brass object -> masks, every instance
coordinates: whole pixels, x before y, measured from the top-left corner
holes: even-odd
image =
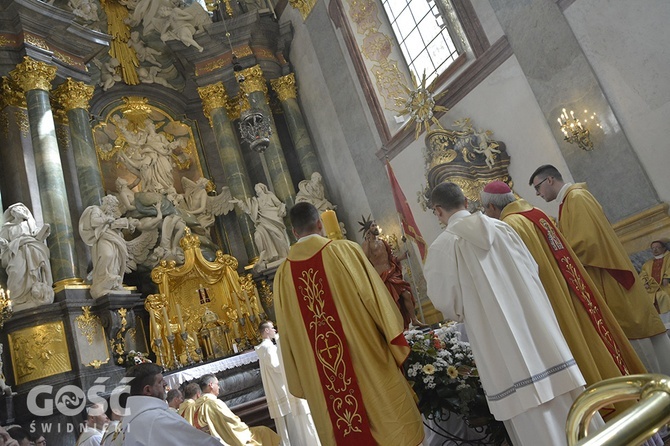
[[[255,92],[262,92],[266,97],[266,103],[267,99],[268,90],[266,81],[262,71],[259,65],[255,65],[251,67],[244,69],[239,72],[241,76],[244,76],[244,81],[240,85],[241,91],[248,95]]]
[[[12,316],[13,312],[12,307],[12,303],[10,297],[10,290],[5,291],[0,285],[0,329],[2,329],[6,321]]]
[[[43,324],[18,330],[8,334],[10,353],[16,384],[18,385],[38,379],[51,376],[72,370],[69,349],[62,320]]]
[[[94,87],[83,82],[74,81],[72,78],[67,78],[65,82],[58,86],[52,93],[53,98],[59,103],[66,112],[73,109],[80,108],[85,110],[89,110],[89,102],[94,93]]]
[[[222,82],[218,82],[197,89],[203,105],[203,112],[210,122],[210,125],[212,125],[211,111],[218,108],[224,108],[227,106],[229,99],[228,95]]]
[[[279,99],[282,102],[292,98],[293,99],[297,98],[297,90],[295,80],[295,76],[293,72],[289,74],[270,81],[273,90],[276,92]]]
[[[590,138],[590,132],[586,126],[586,121],[583,125],[579,118],[576,118],[573,111],[568,112],[564,108],[558,121],[561,129],[564,135],[564,140],[572,144],[577,144],[577,146],[583,150],[588,151],[593,150],[593,144]],[[593,113],[591,117],[593,119],[596,113]]]
[[[86,338],[89,345],[93,344],[95,334],[99,326],[101,329],[102,325],[99,317],[91,313],[91,306],[86,306],[82,307],[83,314],[76,317],[75,320],[80,331]]]
[[[645,374],[643,375],[631,375],[608,379],[590,386],[575,400],[569,413],[566,424],[566,433],[569,446],[631,445],[640,444],[649,438],[670,421],[670,377],[658,374]],[[588,428],[591,418],[601,408],[613,403],[639,399],[639,402],[614,418],[603,428],[589,437]]]
[[[289,4],[293,7],[299,11],[302,17],[303,21],[308,17],[316,3],[316,0],[289,0]]]
[[[24,92],[37,89],[41,90],[50,91],[51,87],[51,82],[56,76],[57,67],[33,59],[25,55],[23,61],[13,70],[9,73],[12,78]]]

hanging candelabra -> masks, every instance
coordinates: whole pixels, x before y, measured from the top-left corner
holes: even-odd
[[[572,144],[577,144],[580,149],[587,151],[593,150],[593,144],[590,138],[590,132],[580,120],[576,118],[572,110],[568,113],[564,107],[558,120],[562,132],[566,141]]]

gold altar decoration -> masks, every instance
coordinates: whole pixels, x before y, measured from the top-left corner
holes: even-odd
[[[273,308],[273,292],[267,281],[263,279],[260,284],[259,293],[260,298],[265,308]]]
[[[108,33],[113,37],[109,53],[112,58],[116,58],[120,63],[121,69],[121,74],[124,82],[129,85],[139,85],[140,83],[136,68],[140,66],[135,50],[128,43],[131,31],[130,26],[125,22],[130,18],[128,9],[117,0],[102,0],[101,5],[104,10],[107,17],[108,27]]]
[[[219,108],[225,108],[229,99],[228,95],[222,82],[217,82],[197,89],[203,105],[203,112],[210,122],[210,126],[213,126],[211,115],[212,110]]]
[[[311,12],[316,3],[316,0],[289,0],[289,4],[293,7],[299,11],[302,17],[303,21],[305,21]]]
[[[249,346],[259,339],[257,323],[261,311],[258,305],[259,297],[250,276],[242,278],[237,274],[238,260],[217,250],[215,262],[210,262],[203,258],[200,248],[200,239],[187,228],[179,244],[184,252],[184,264],[178,267],[175,262],[162,261],[151,273],[152,280],[158,285],[160,294],[150,295],[145,302],[145,307],[150,314],[150,337],[152,341],[152,349],[161,363],[171,368],[175,368],[203,358],[220,357]]]
[[[98,316],[91,313],[91,306],[86,306],[82,307],[83,314],[76,317],[75,321],[82,335],[84,335],[89,345],[93,344],[95,334],[99,327],[101,328],[102,326],[100,319]]]
[[[2,76],[0,83],[1,90],[0,91],[0,110],[4,109],[7,106],[12,106],[20,108],[27,108],[27,102],[24,94],[16,80],[9,76]]]
[[[19,87],[25,92],[37,89],[49,92],[51,88],[51,82],[56,76],[57,67],[33,59],[25,55],[23,61],[19,64],[9,74],[16,82]]]
[[[268,95],[268,89],[265,77],[259,65],[254,65],[254,66],[241,70],[237,76],[244,76],[244,82],[240,83],[240,89],[247,95],[256,92],[261,92],[265,95],[267,104],[269,103],[267,95]]]
[[[63,321],[56,321],[18,330],[8,335],[10,353],[16,384],[18,385],[38,379],[62,373],[72,371],[68,344],[66,339]]]
[[[83,82],[74,81],[73,79],[68,77],[65,82],[58,86],[52,93],[53,97],[62,107],[66,112],[73,109],[80,108],[85,110],[89,110],[89,100],[93,97],[94,87]]]
[[[414,88],[413,90],[405,87],[407,98],[396,98],[397,104],[404,107],[400,112],[401,116],[409,113],[410,117],[406,125],[409,126],[416,123],[415,138],[416,140],[425,126],[426,131],[430,130],[431,123],[442,129],[441,125],[435,116],[435,113],[445,113],[449,110],[443,106],[436,105],[436,101],[440,99],[447,91],[446,89],[437,95],[433,95],[437,78],[426,88],[426,75],[424,70],[421,83],[417,83],[416,77],[412,71],[411,76]]]
[[[272,88],[276,93],[279,100],[282,102],[292,98],[294,99],[297,98],[297,90],[295,80],[295,76],[294,72],[289,74],[270,81]]]
[[[0,329],[4,328],[3,327],[5,322],[11,317],[13,313],[12,304],[10,297],[10,291],[8,290],[5,291],[0,285]]]

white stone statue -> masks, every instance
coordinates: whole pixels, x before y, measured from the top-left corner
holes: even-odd
[[[333,204],[327,199],[325,197],[325,191],[321,174],[318,172],[313,172],[310,179],[300,181],[299,186],[299,190],[296,196],[296,203],[301,202],[307,202],[315,206],[320,213],[321,213],[327,210],[334,210],[338,207]]]
[[[157,61],[156,56],[160,56],[161,52],[152,48],[148,46],[141,40],[140,35],[138,31],[132,31],[128,42],[128,46],[134,49],[137,56],[139,62],[145,62],[145,61],[158,67],[161,67],[161,63]]]
[[[129,211],[135,210],[136,208],[134,193],[131,189],[128,183],[124,178],[118,177],[115,182],[115,184],[117,191],[117,196],[120,206],[120,212],[122,216]]]
[[[3,369],[3,365],[2,355],[4,348],[3,344],[0,344],[0,392],[6,395],[15,395],[18,393],[12,391],[11,387],[6,384],[6,378]]]
[[[100,71],[100,80],[99,84],[103,89],[103,91],[106,91],[115,85],[116,82],[121,82],[122,79],[118,72],[118,68],[120,64],[119,60],[111,57],[109,61],[104,63],[94,57],[93,61]]]
[[[0,230],[0,256],[2,264],[8,274],[7,287],[10,293],[13,309],[17,311],[52,303],[54,298],[53,283],[50,261],[50,253],[45,241],[50,233],[50,227],[47,223],[39,229],[30,211],[23,203],[17,203],[10,206],[5,212],[3,216],[5,222]]]
[[[247,198],[244,202],[236,199],[231,200],[235,203],[246,213],[250,216],[255,226],[254,241],[260,253],[260,257],[265,261],[272,262],[286,257],[289,249],[289,241],[283,219],[286,214],[286,205],[279,200],[273,192],[269,191],[266,185],[259,183],[255,185],[256,197]]]
[[[170,40],[179,40],[185,45],[195,47],[199,52],[203,52],[203,47],[198,44],[193,37],[196,32],[196,27],[201,26],[198,21],[198,18],[187,9],[181,9],[177,7],[162,6],[158,12],[158,16],[164,19],[159,30],[162,41],[166,42]],[[202,9],[202,7],[195,2],[192,6]]]
[[[98,298],[110,293],[126,293],[122,285],[128,261],[128,249],[121,230],[126,229],[134,231],[137,220],[120,217],[118,198],[112,195],[103,197],[101,206],[92,205],[85,209],[79,221],[79,230],[82,240],[91,248],[93,268],[90,277],[92,282],[90,291],[92,298]]]
[[[234,207],[233,198],[228,187],[223,187],[218,195],[214,196],[207,195],[206,187],[209,182],[207,178],[200,178],[195,182],[186,177],[182,177],[182,185],[184,189],[184,197],[187,210],[196,216],[202,227],[206,229],[213,225],[216,216],[224,215],[231,211]]]
[[[490,170],[493,168],[495,160],[495,154],[500,154],[501,152],[497,148],[498,144],[490,140],[489,137],[492,134],[490,130],[480,130],[474,133],[478,138],[478,148],[474,149],[474,152],[485,155],[485,161]]]
[[[157,67],[154,66],[150,67],[141,67],[137,68],[138,77],[141,83],[151,84],[155,83],[171,89],[177,89],[161,74],[162,70]]]
[[[81,18],[86,21],[93,22],[97,22],[99,19],[98,11],[98,7],[96,3],[90,0],[70,0],[67,5],[71,8],[74,15]]]

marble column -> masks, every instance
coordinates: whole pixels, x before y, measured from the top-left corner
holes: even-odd
[[[281,146],[272,114],[267,98],[267,84],[259,65],[255,65],[240,72],[246,78],[240,85],[241,90],[245,93],[249,102],[251,108],[260,110],[270,120],[272,132],[269,145],[263,154],[265,158],[270,176],[275,195],[286,204],[288,208],[292,207],[295,202],[296,191],[290,175],[287,163]]]
[[[54,97],[66,112],[69,124],[71,145],[73,151],[78,180],[82,209],[92,205],[100,205],[104,192],[101,173],[98,164],[97,156],[88,112],[89,102],[94,92],[94,87],[68,78],[65,82],[55,89],[53,93]]]
[[[50,82],[55,78],[57,67],[26,57],[10,74],[25,93],[27,102],[31,138],[34,152],[39,190],[44,222],[51,225],[51,233],[47,240],[50,251],[51,268],[55,287],[78,281],[76,274],[76,256],[73,229],[69,211],[66,189],[58,147],[53,116],[49,99]]]
[[[209,85],[197,89],[202,101],[204,113],[212,126],[227,184],[233,196],[242,201],[253,196],[253,189],[244,165],[242,153],[236,138],[233,126],[227,113],[228,97],[222,82]],[[249,216],[235,205],[235,212],[242,235],[245,248],[250,262],[258,257],[258,251],[253,241],[254,225]]]
[[[284,113],[285,118],[299,161],[301,169],[305,179],[309,179],[314,172],[321,172],[320,165],[305,123],[302,112],[297,100],[297,92],[294,73],[290,74],[270,81],[272,88],[276,92]]]

